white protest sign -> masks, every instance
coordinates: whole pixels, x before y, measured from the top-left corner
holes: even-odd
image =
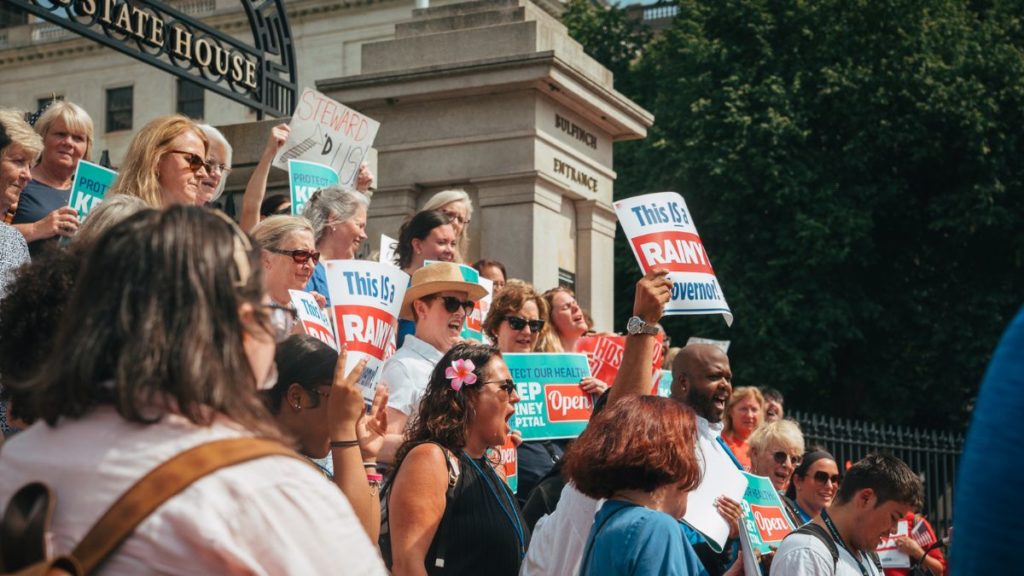
[[[296,159],[330,166],[339,176],[341,186],[349,188],[353,187],[360,165],[367,156],[380,126],[378,122],[310,88],[304,88],[290,122],[290,135],[275,157],[273,165],[284,170],[288,170],[288,160]]]
[[[332,260],[325,262],[328,286],[334,313],[338,349],[343,345],[347,346],[348,354],[345,369],[347,373],[359,360],[366,358],[368,362],[359,380],[364,397],[372,401],[375,388],[380,378],[381,367],[394,337],[396,323],[410,276],[395,267],[375,262],[355,260]]]
[[[385,234],[381,234],[379,256],[378,258],[379,262],[395,266],[395,256],[399,241]]]
[[[328,344],[337,351],[336,339],[330,318],[324,310],[320,308],[315,298],[307,292],[296,290],[289,290],[292,303],[298,314],[299,320],[306,334],[314,337]]]
[[[897,522],[896,531],[890,534],[889,538],[884,538],[876,550],[878,554],[883,568],[910,568],[910,560],[908,555],[898,549],[895,538],[898,536],[908,536],[910,528],[908,520],[901,520]]]
[[[716,441],[699,435],[697,445],[697,458],[702,468],[702,480],[699,486],[689,493],[687,508],[683,521],[692,528],[702,534],[716,552],[720,552],[728,539],[730,528],[729,524],[714,505],[715,498],[724,495],[738,503],[743,499],[747,488],[748,480]]]
[[[722,314],[727,324],[731,326],[733,317],[716,277],[693,220],[682,197],[676,192],[660,192],[633,197],[614,203],[618,218],[641,268],[645,274],[654,267],[669,270],[669,278],[674,282],[670,300],[665,308],[664,315]]]
[[[729,340],[717,340],[699,337],[691,337],[687,339],[686,345],[697,344],[705,344],[714,346],[721,350],[723,353],[727,354],[731,343]]]

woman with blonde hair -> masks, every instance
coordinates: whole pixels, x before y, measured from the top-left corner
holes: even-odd
[[[108,191],[108,195],[127,194],[142,198],[149,206],[159,208],[177,204],[195,205],[200,203],[202,181],[209,176],[207,165],[208,138],[195,122],[181,115],[157,117],[145,125],[132,139],[117,178]]]
[[[448,189],[434,194],[424,205],[420,210],[437,210],[447,216],[455,232],[456,240],[456,247],[455,262],[463,262],[468,257],[469,249],[469,231],[468,226],[471,220],[473,209],[471,200],[467,192],[461,189]]]
[[[90,160],[93,141],[93,122],[87,112],[79,106],[69,101],[55,101],[39,117],[35,124],[35,130],[43,139],[43,151],[37,163],[32,169],[32,180],[24,187],[12,222],[29,244],[30,251],[36,255],[44,246],[56,244],[58,236],[72,236],[79,226],[77,211],[68,205],[73,179],[80,160]]]
[[[749,446],[747,440],[754,431],[763,421],[763,415],[764,397],[756,387],[737,387],[733,391],[728,401],[723,419],[724,425],[721,437],[729,447],[746,470],[751,470],[751,461],[748,451]]]
[[[13,205],[17,204],[22,191],[31,179],[31,166],[42,150],[43,144],[40,138],[24,120],[18,111],[0,109],[0,214],[6,213]],[[5,288],[14,270],[29,261],[29,252],[24,238],[18,231],[0,221],[0,297],[4,296]]]
[[[259,223],[252,231],[252,237],[256,245],[262,249],[261,260],[265,276],[265,288],[273,303],[274,311],[272,318],[273,324],[278,330],[277,337],[280,342],[295,329],[295,311],[290,307],[291,299],[289,290],[303,290],[311,278],[314,268],[320,259],[320,252],[315,249],[313,227],[305,218],[294,216],[273,216]]]

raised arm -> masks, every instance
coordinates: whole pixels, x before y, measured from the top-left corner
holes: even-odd
[[[608,398],[609,405],[627,396],[650,394],[652,387],[652,375],[651,370],[655,349],[658,344],[654,335],[637,334],[626,337],[625,347],[622,362],[616,376]],[[653,269],[637,282],[632,315],[639,317],[647,323],[653,325],[661,319],[665,305],[670,298],[672,283],[667,277],[668,271],[660,269]]]
[[[248,182],[243,196],[240,220],[240,228],[249,234],[260,220],[260,208],[266,194],[267,183],[272,162],[280,147],[284,145],[290,133],[290,127],[285,123],[272,128],[265,148]]]

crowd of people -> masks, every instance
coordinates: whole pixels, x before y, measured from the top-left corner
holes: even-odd
[[[917,475],[895,457],[873,454],[846,468],[821,446],[806,446],[798,423],[785,417],[782,394],[772,388],[733,387],[729,357],[713,344],[690,344],[670,356],[671,398],[652,396],[652,363],[661,345],[652,330],[630,331],[614,382],[582,377],[577,386],[595,400],[591,422],[577,439],[522,441],[509,424],[521,396],[503,355],[575,352],[592,328],[572,289],[533,287],[496,260],[483,258],[471,265],[494,284],[481,342],[463,340],[462,327],[488,289],[465,279],[458,266],[468,255],[472,200],[462,189],[439,192],[400,227],[394,265],[410,275],[396,330],[396,352],[384,362],[374,400],[366,402],[357,384],[363,363],[346,372],[346,353],[303,333],[288,291],[309,291],[321,306],[331,305],[324,261],[354,259],[363,251],[374,176],[364,165],[351,189],[327,187],[312,195],[301,214],[292,214],[289,196],[266,193],[273,157],[288,138],[288,125],[274,126],[246,188],[237,222],[213,206],[232,168],[232,146],[216,129],[177,115],[154,119],[135,134],[106,197],[83,222],[67,202],[77,163],[92,157],[92,122],[85,110],[70,102],[54,102],[31,127],[20,112],[0,109],[0,213],[8,216],[0,226],[0,426],[0,507],[33,481],[45,481],[58,497],[50,528],[56,554],[70,554],[104,511],[147,472],[183,451],[224,438],[266,438],[289,445],[303,458],[273,455],[222,468],[196,481],[144,518],[102,565],[102,573],[236,573],[269,574],[744,574],[739,535],[744,528],[742,503],[723,494],[714,505],[732,530],[721,548],[682,522],[689,494],[704,481],[704,455],[713,450],[745,471],[769,478],[796,530],[773,554],[759,558],[761,574],[881,574],[872,552],[900,519],[921,519],[923,488]],[[653,270],[637,282],[632,315],[644,326],[657,326],[672,289],[666,270]],[[899,548],[934,576],[946,573],[943,553],[899,536]],[[508,485],[498,451],[510,437],[518,456],[518,491]],[[19,569],[5,553],[0,545],[0,573]]]

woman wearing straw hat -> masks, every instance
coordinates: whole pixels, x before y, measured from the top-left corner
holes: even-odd
[[[407,420],[414,415],[425,390],[433,367],[451,347],[460,341],[464,322],[475,306],[475,302],[486,295],[486,289],[479,284],[465,281],[458,265],[445,262],[438,262],[418,269],[412,276],[412,283],[405,293],[400,318],[415,322],[415,332],[407,336],[401,348],[382,367],[382,380],[389,390],[388,414],[388,434],[379,456],[381,462],[391,463],[396,449],[401,442]]]

